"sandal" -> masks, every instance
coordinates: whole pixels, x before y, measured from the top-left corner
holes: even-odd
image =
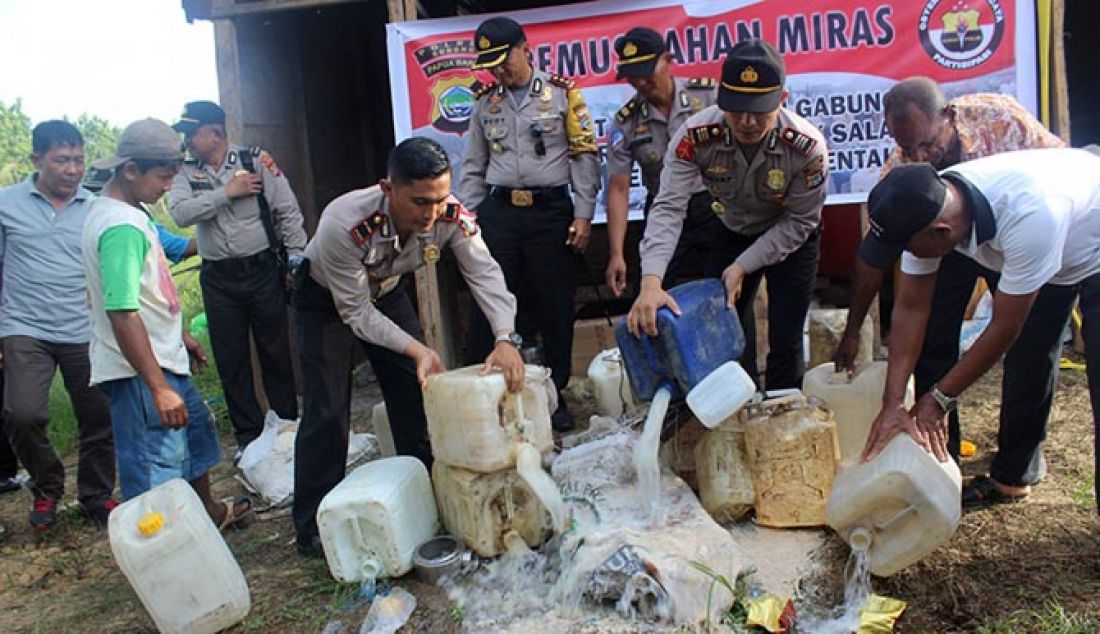
[[[226,513],[218,527],[219,531],[223,532],[229,529],[236,529],[243,528],[247,525],[247,521],[251,519],[253,505],[251,498],[246,495],[241,495],[236,498],[222,500]],[[236,510],[240,504],[245,504],[246,508],[242,511],[238,513]]]
[[[1002,504],[1014,504],[1023,502],[1030,494],[1017,495],[1006,493],[1001,490],[995,481],[987,475],[980,475],[974,477],[967,485],[963,486],[961,494],[962,508],[979,508]]]

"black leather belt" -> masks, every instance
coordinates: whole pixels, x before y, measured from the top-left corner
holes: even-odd
[[[507,202],[513,206],[522,208],[531,207],[538,203],[545,203],[568,199],[569,195],[569,187],[565,185],[546,187],[514,188],[495,185],[489,185],[489,195],[500,200]]]

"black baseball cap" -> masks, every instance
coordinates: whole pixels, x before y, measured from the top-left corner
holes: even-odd
[[[729,53],[722,67],[721,81],[716,102],[722,111],[760,113],[770,112],[778,108],[782,100],[786,74],[784,61],[778,51],[769,43],[761,39],[749,39],[738,43]]]
[[[506,17],[495,17],[484,21],[478,27],[474,36],[474,45],[478,55],[471,70],[491,69],[503,63],[512,47],[526,40],[526,36],[521,26],[515,21]]]
[[[887,269],[893,265],[912,237],[930,225],[941,213],[946,193],[946,183],[929,163],[913,163],[895,166],[886,175],[870,192],[868,202],[870,227],[859,248],[859,257],[869,266],[879,269]]]
[[[630,30],[622,37],[615,42],[615,50],[619,57],[616,80],[626,77],[644,77],[652,74],[659,59],[667,50],[664,40],[655,30],[644,27],[635,27]]]
[[[186,135],[193,133],[204,124],[225,124],[225,111],[217,104],[210,101],[194,101],[186,104],[179,121],[171,127],[175,130]]]

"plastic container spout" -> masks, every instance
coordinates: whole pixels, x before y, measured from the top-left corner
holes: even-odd
[[[848,536],[848,543],[853,551],[868,551],[873,541],[873,536],[870,530],[864,527],[857,527],[850,532]]]

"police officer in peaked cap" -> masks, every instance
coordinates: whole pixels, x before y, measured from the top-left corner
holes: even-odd
[[[496,81],[479,89],[468,131],[457,196],[468,208],[476,208],[486,244],[504,272],[508,289],[520,298],[520,309],[536,318],[544,345],[545,359],[559,393],[569,380],[573,334],[573,308],[577,255],[586,248],[599,187],[600,168],[591,115],[580,92],[572,80],[535,69],[523,27],[510,18],[496,17],[484,20],[475,32],[473,44],[478,54],[472,70],[488,70]],[[483,359],[494,338],[479,310],[473,312],[467,360],[471,363]],[[566,430],[574,426],[561,398],[552,418],[556,430]]]
[[[646,210],[650,208],[658,192],[664,157],[671,137],[690,116],[715,103],[717,83],[711,78],[682,78],[674,75],[672,59],[660,34],[648,27],[635,27],[617,40],[614,47],[618,56],[617,79],[626,79],[637,93],[617,111],[611,124],[607,154],[609,177],[607,200],[609,260],[606,276],[607,284],[616,295],[621,295],[627,286],[627,266],[623,251],[627,226],[631,177],[635,162],[640,166],[643,183],[647,189]],[[712,198],[700,178],[692,184],[686,220],[664,279],[666,285],[672,285],[686,268],[701,269],[712,236],[721,226],[711,207]]]
[[[661,285],[687,213],[693,185],[700,177],[713,199],[711,209],[724,226],[713,237],[706,275],[723,279],[729,305],[737,307],[747,340],[741,363],[751,375],[757,378],[753,300],[762,277],[768,279],[769,347],[765,377],[766,389],[799,387],[804,369],[802,331],[816,278],[822,207],[826,197],[827,153],[824,138],[816,127],[784,107],[786,68],[774,46],[758,38],[737,43],[723,64],[717,102],[688,119],[671,140],[661,176],[660,190],[652,206],[641,248],[642,289],[627,319],[632,333],[656,335],[655,310],[663,305],[680,310]]]

